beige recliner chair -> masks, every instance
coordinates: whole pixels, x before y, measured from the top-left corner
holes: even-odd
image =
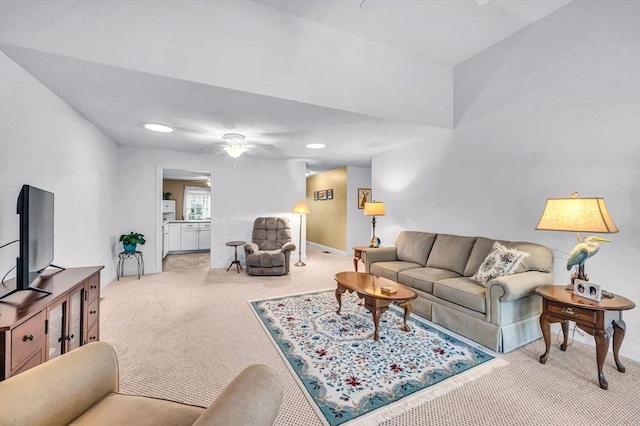
[[[276,372],[264,365],[253,365],[245,369],[225,388],[220,396],[207,408],[188,405],[166,400],[118,393],[119,387],[118,363],[115,351],[105,342],[95,342],[81,347],[10,378],[0,383],[0,424],[4,426],[107,425],[191,425],[270,426],[274,422],[283,399],[283,386]]]
[[[289,272],[291,252],[297,248],[292,241],[291,229],[289,219],[285,218],[267,217],[260,217],[255,219],[252,234],[252,243],[245,244],[246,269],[248,274],[253,275],[283,275]]]

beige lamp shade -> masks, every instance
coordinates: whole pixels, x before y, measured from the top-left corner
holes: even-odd
[[[311,213],[311,211],[309,207],[305,201],[298,201],[294,206],[292,210],[292,213],[298,214],[302,214],[306,215]]]
[[[364,215],[367,216],[384,216],[385,214],[385,209],[384,202],[380,202],[372,201],[373,202],[369,202],[365,203],[364,210]]]
[[[603,198],[596,197],[588,198],[579,198],[575,192],[573,198],[549,198],[546,203],[545,208],[537,226],[535,230],[547,230],[577,232],[612,233],[619,232],[609,214]]]

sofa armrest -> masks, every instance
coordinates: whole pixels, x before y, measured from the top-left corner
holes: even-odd
[[[263,365],[252,365],[243,370],[223,391],[196,421],[193,426],[234,425],[271,426],[274,422],[283,400],[283,384],[275,371]]]
[[[67,425],[107,395],[118,390],[118,366],[115,352],[111,346],[103,342],[95,342],[81,347],[23,372],[0,383],[0,425]]]
[[[284,244],[281,249],[282,252],[288,252],[293,251],[296,249],[296,245],[292,242],[288,242]]]
[[[254,243],[248,243],[244,245],[245,254],[249,254],[256,253],[259,251],[258,245]]]
[[[552,284],[553,280],[552,273],[533,271],[525,272],[511,275],[498,277],[488,281],[486,294],[488,299],[494,298],[497,300],[487,300],[491,303],[502,303],[520,299],[535,293],[535,289],[538,287]]]
[[[397,260],[397,246],[388,247],[374,248],[364,249],[361,256],[365,263],[365,271],[370,273],[370,267],[372,263],[378,262],[389,261],[393,261]]]

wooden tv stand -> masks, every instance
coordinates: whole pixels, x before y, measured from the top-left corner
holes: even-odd
[[[17,292],[0,301],[0,381],[13,376],[82,345],[99,340],[100,271],[104,266],[72,268],[61,271],[54,269],[48,269],[32,283],[32,287],[42,289],[52,294],[46,294],[28,290]],[[15,278],[0,286],[0,297],[15,288]]]

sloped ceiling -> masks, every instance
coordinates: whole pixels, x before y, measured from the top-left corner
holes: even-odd
[[[481,6],[472,1],[436,1],[422,2],[398,0],[279,1],[154,2],[134,1],[58,1],[0,2],[0,49],[120,145],[220,154],[223,133],[243,133],[251,147],[246,155],[270,158],[303,159],[314,172],[347,165],[369,166],[373,154],[449,132],[452,125],[452,66],[499,41],[568,3],[564,0],[510,2],[494,0]],[[168,135],[149,132],[140,126],[145,122],[161,122],[177,129]],[[305,148],[307,143],[325,143],[324,151]]]

